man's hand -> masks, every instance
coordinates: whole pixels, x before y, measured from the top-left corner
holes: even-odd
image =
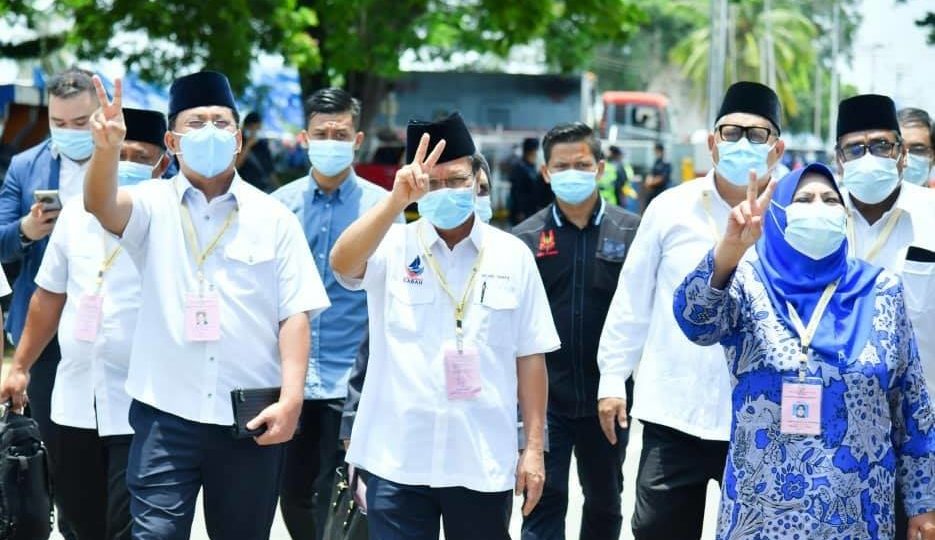
[[[115,150],[119,151],[125,138],[127,129],[122,111],[122,82],[120,78],[115,79],[114,101],[109,100],[107,96],[100,78],[95,75],[92,79],[100,105],[99,109],[92,114],[90,121],[92,135],[96,148]]]
[[[542,495],[545,481],[545,471],[543,450],[526,449],[522,451],[517,468],[515,492],[516,497],[525,492],[525,503],[522,510],[524,516],[528,516],[537,505]]]
[[[26,392],[30,378],[29,372],[14,364],[0,386],[0,403],[4,403],[8,401],[12,401],[14,412],[22,413],[25,406],[28,402],[28,398]]]
[[[598,405],[599,419],[601,428],[609,442],[613,445],[617,445],[616,424],[625,429],[628,427],[627,402],[625,398],[608,397],[599,400]]]
[[[279,444],[291,440],[296,430],[302,407],[302,401],[294,403],[280,401],[269,406],[247,424],[247,429],[254,430],[265,424],[267,429],[262,435],[255,437],[255,441],[262,446]]]
[[[43,211],[43,203],[34,203],[31,208],[29,213],[23,217],[20,223],[20,227],[24,235],[32,241],[37,241],[42,239],[51,234],[56,220],[61,210],[57,210]]]
[[[768,209],[776,186],[776,180],[770,180],[763,193],[758,196],[756,171],[750,170],[746,199],[731,210],[724,237],[721,241],[722,245],[736,250],[742,254],[757,242],[762,234],[763,217]]]
[[[446,145],[445,140],[439,141],[426,159],[430,138],[426,132],[422,137],[418,146],[412,162],[397,171],[392,189],[391,196],[399,206],[405,207],[418,200],[428,192],[429,186],[429,174],[439,159]]]
[[[935,511],[914,516],[909,519],[908,528],[908,535],[907,540],[935,540]]]

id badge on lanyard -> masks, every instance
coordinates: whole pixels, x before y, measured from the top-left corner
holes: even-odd
[[[109,253],[102,262],[97,275],[95,294],[82,294],[79,301],[74,331],[74,338],[79,341],[92,343],[96,341],[103,318],[103,305],[104,299],[102,291],[105,275],[115,263],[122,250],[119,246]],[[107,241],[103,240],[106,254]]]

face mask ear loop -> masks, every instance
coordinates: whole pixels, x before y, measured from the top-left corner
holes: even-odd
[[[778,230],[783,230],[776,217],[775,212],[771,211],[767,213],[770,215],[776,226]],[[775,205],[774,206],[786,214],[786,208],[781,205],[777,202],[773,200],[770,201],[771,206]]]

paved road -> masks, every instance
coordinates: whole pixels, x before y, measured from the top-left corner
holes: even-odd
[[[625,466],[624,501],[624,533],[621,538],[625,540],[633,540],[629,530],[629,522],[633,507],[636,471],[638,462],[642,431],[639,427],[639,423],[635,422]],[[566,536],[568,540],[578,540],[578,528],[580,524],[582,499],[580,489],[575,474],[572,473],[571,497],[566,528]],[[716,516],[717,490],[716,485],[710,484],[708,495],[708,510],[706,514],[705,531],[702,540],[713,539]],[[511,525],[513,539],[519,540],[519,534],[521,521],[520,508],[521,500],[517,498]],[[271,540],[291,540],[281,520],[277,518],[271,533]],[[209,540],[204,530],[203,520],[199,512],[194,525],[191,540]],[[56,534],[52,539],[61,540]],[[572,471],[576,470],[572,464]]]

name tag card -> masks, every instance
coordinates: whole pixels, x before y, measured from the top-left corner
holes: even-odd
[[[74,336],[76,340],[84,342],[95,342],[98,334],[102,318],[103,296],[99,295],[85,294],[79,299],[79,303],[75,326]]]
[[[481,393],[481,383],[479,353],[476,348],[465,346],[461,352],[452,344],[446,344],[444,351],[445,374],[447,395],[449,400],[470,400],[476,398]]]
[[[184,323],[186,339],[193,342],[216,341],[220,340],[220,318],[219,299],[217,294],[213,292],[202,294],[192,293],[186,294]]]
[[[823,383],[821,378],[806,378],[802,381],[797,377],[787,377],[783,379],[782,391],[781,432],[785,434],[817,436],[821,434],[821,406]]]

